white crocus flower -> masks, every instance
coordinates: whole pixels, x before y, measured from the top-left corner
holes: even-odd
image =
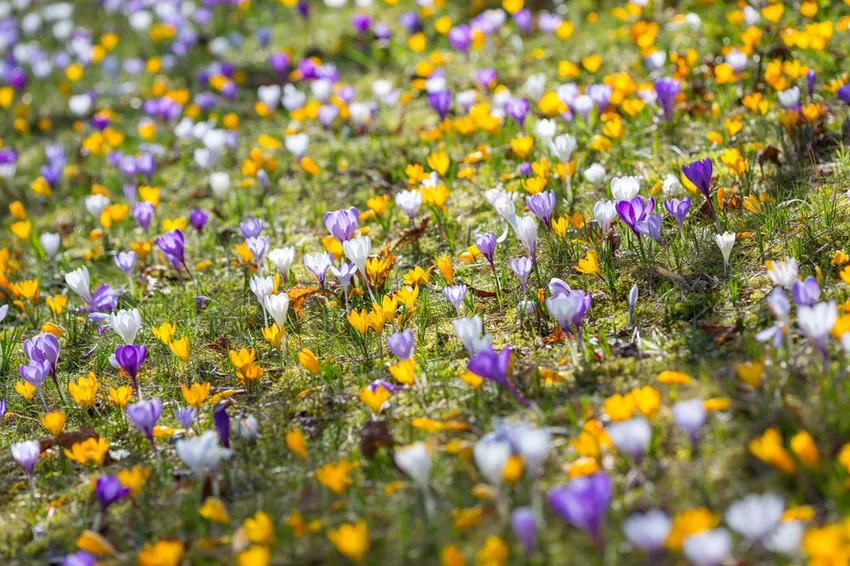
[[[634,545],[647,552],[653,553],[662,549],[672,528],[672,522],[668,515],[659,509],[652,509],[643,514],[639,513],[629,516],[623,523],[623,531],[627,539]]]
[[[412,478],[415,483],[422,489],[426,489],[429,482],[432,464],[430,451],[424,442],[420,441],[413,444],[396,449],[394,455],[394,460],[397,466],[405,473]]]
[[[771,266],[768,270],[768,275],[775,286],[784,288],[790,290],[797,280],[798,270],[798,261],[794,258],[788,258],[783,261],[777,261],[771,262]]]
[[[463,344],[470,356],[474,356],[477,353],[490,347],[492,343],[492,338],[488,333],[482,336],[483,330],[483,325],[481,317],[477,315],[473,317],[457,319],[453,321],[453,327],[456,335]]]
[[[295,255],[295,247],[285,247],[283,248],[276,248],[269,251],[266,257],[274,266],[281,275],[282,277],[282,281],[286,281],[291,267],[294,261]]]
[[[39,239],[42,247],[49,260],[53,260],[57,255],[61,245],[61,236],[57,233],[42,233]]]
[[[208,470],[214,470],[220,461],[228,459],[232,451],[221,446],[217,432],[208,429],[201,436],[181,439],[176,442],[176,450],[179,457],[199,478]]]
[[[270,294],[264,297],[264,306],[266,310],[271,316],[279,328],[283,329],[289,306],[289,296],[285,293],[278,293],[276,294]]]
[[[779,524],[785,509],[785,505],[781,497],[773,493],[750,494],[740,500],[736,501],[729,506],[725,514],[725,522],[736,532],[753,542],[760,542],[772,532]]]
[[[726,529],[721,528],[713,530],[706,531],[687,537],[684,541],[684,553],[688,560],[696,566],[718,566],[726,560],[731,553],[732,547],[732,540],[729,533]]]
[[[612,196],[615,201],[631,200],[633,198],[638,195],[641,183],[641,178],[634,176],[626,176],[622,177],[616,177],[612,178],[610,185]]]
[[[65,279],[66,283],[71,290],[86,301],[87,303],[91,301],[92,297],[90,290],[90,280],[88,270],[86,266],[83,266],[75,270],[66,274]]]
[[[731,252],[736,240],[736,233],[727,231],[722,234],[715,234],[715,240],[720,250],[724,260],[724,265],[728,268]]]
[[[500,436],[495,433],[489,433],[480,439],[475,446],[473,452],[475,462],[479,470],[489,484],[496,486],[501,485],[503,478],[503,471],[511,455],[511,447],[506,438]]]
[[[125,344],[133,344],[136,336],[141,327],[141,320],[139,310],[135,308],[131,310],[121,310],[116,313],[114,311],[111,315],[111,326],[114,331],[121,336]]]
[[[600,200],[595,204],[593,209],[595,218],[595,220],[602,230],[603,236],[607,234],[612,223],[618,216],[614,202],[606,200]]]

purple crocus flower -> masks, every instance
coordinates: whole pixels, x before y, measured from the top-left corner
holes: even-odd
[[[494,256],[497,240],[495,233],[491,232],[476,236],[475,240],[476,246],[481,253],[490,264],[493,269],[495,269],[494,264]]]
[[[821,290],[816,278],[809,276],[802,281],[798,280],[794,283],[792,290],[792,297],[796,306],[814,306],[819,300]]]
[[[125,275],[129,277],[137,261],[137,254],[131,250],[126,252],[119,252],[114,258],[114,263]]]
[[[214,408],[213,415],[214,424],[219,436],[222,445],[226,448],[230,448],[230,434],[231,426],[230,417],[226,410],[226,405],[220,404]]]
[[[209,213],[203,210],[198,209],[194,209],[190,211],[189,217],[189,221],[191,225],[195,228],[198,233],[202,232],[207,223],[209,219]]]
[[[55,335],[42,332],[32,338],[25,341],[23,347],[25,353],[30,360],[45,364],[50,375],[55,376],[56,372],[56,367],[60,351],[59,342]]]
[[[282,52],[278,52],[269,56],[268,62],[276,72],[280,78],[284,78],[288,69],[290,61],[288,55]]]
[[[475,77],[476,83],[484,90],[488,90],[496,84],[498,76],[494,68],[485,68],[477,71]]]
[[[508,116],[517,122],[521,128],[523,127],[525,118],[530,110],[530,104],[526,98],[511,98],[505,105],[505,110]]]
[[[711,180],[713,172],[713,164],[710,158],[695,161],[687,165],[682,166],[683,173],[687,179],[699,189],[706,199],[710,200],[711,196]]]
[[[455,50],[463,53],[467,52],[472,42],[472,31],[469,25],[463,24],[458,26],[454,26],[450,31],[448,35],[449,42]]]
[[[184,252],[185,248],[184,236],[181,230],[175,229],[156,238],[155,242],[175,270],[180,271],[180,265],[185,266]]]
[[[536,551],[537,529],[537,525],[533,510],[529,507],[522,507],[514,510],[511,517],[511,525],[513,533],[520,543],[527,554],[532,554]]]
[[[45,377],[49,374],[50,368],[49,363],[31,360],[25,365],[23,364],[19,365],[18,373],[24,380],[40,391],[42,385]]]
[[[603,472],[599,472],[592,475],[577,477],[565,485],[555,486],[548,491],[548,502],[557,515],[574,526],[586,531],[590,534],[598,544],[602,545],[602,529],[606,514],[612,495],[612,489],[609,477]]]
[[[844,85],[837,90],[837,95],[838,99],[847,104],[850,105],[850,85]]]
[[[636,228],[637,223],[646,219],[647,216],[652,213],[655,204],[654,197],[644,201],[644,197],[637,196],[629,200],[618,201],[616,204],[616,209],[619,216],[629,227],[636,235],[640,235]]]
[[[410,34],[414,34],[421,30],[422,28],[418,13],[414,11],[409,11],[400,15],[398,20],[400,25],[406,29]]]
[[[668,213],[673,217],[677,224],[680,231],[681,232],[683,228],[683,222],[689,211],[691,205],[691,201],[689,197],[687,197],[681,200],[677,199],[669,199],[664,201],[664,206]]]
[[[263,235],[259,237],[253,237],[247,238],[245,242],[247,247],[252,254],[255,261],[260,262],[264,256],[269,246],[269,239]]]
[[[544,191],[540,193],[526,197],[526,204],[531,212],[548,228],[551,230],[551,218],[556,205],[556,197],[553,191]]]
[[[395,357],[401,361],[409,360],[413,354],[415,342],[412,330],[408,330],[402,332],[398,332],[393,334],[387,338],[387,345],[389,350]]]
[[[817,78],[816,72],[812,69],[810,69],[807,74],[807,93],[810,100],[813,96],[814,90]]]
[[[650,238],[660,244],[661,244],[661,234],[662,218],[659,213],[647,215],[645,219],[637,221],[635,225],[635,230],[639,233]]]
[[[439,115],[441,120],[444,120],[450,111],[453,99],[453,96],[451,91],[447,89],[441,91],[428,94],[428,102],[434,110]]]
[[[328,253],[316,253],[314,254],[305,254],[303,260],[306,269],[312,273],[317,278],[320,288],[324,289],[326,273],[331,266],[333,261],[333,256]]]
[[[190,429],[195,418],[197,413],[197,410],[191,407],[186,407],[174,411],[175,418],[183,429]]]
[[[153,435],[154,429],[162,413],[163,406],[160,399],[153,399],[145,401],[140,401],[134,404],[127,406],[126,411],[127,416],[136,428],[141,432],[153,443]]]
[[[521,32],[526,35],[530,34],[533,28],[533,17],[531,12],[528,8],[524,8],[513,14],[513,21]]]
[[[109,313],[117,307],[118,303],[118,298],[114,290],[107,284],[102,284],[92,295],[92,299],[88,305],[88,312],[91,313],[90,318],[94,319],[95,314]]]
[[[444,296],[455,308],[459,317],[461,312],[461,307],[466,296],[468,289],[467,285],[463,284],[451,286],[445,287],[443,292]]]
[[[509,265],[511,269],[519,279],[522,286],[523,294],[527,293],[527,280],[533,266],[531,259],[526,257],[522,257],[510,260]]]
[[[661,106],[665,119],[670,125],[673,121],[673,110],[676,98],[681,89],[681,83],[677,80],[665,77],[655,81],[654,86],[657,96],[658,101]]]
[[[261,220],[252,217],[245,220],[240,223],[240,230],[244,238],[258,237],[264,228],[264,224]]]
[[[526,407],[530,406],[530,402],[512,385],[508,379],[508,371],[510,370],[511,350],[510,346],[506,346],[498,354],[491,346],[479,352],[468,361],[467,370],[485,379],[492,381],[511,392],[517,400]]]
[[[132,382],[138,398],[140,398],[137,378],[138,370],[147,357],[147,348],[143,345],[130,344],[117,347],[115,351],[115,356],[119,366],[130,376]]]
[[[62,566],[96,566],[97,561],[95,556],[85,551],[82,550],[65,556],[62,562]]]
[[[97,478],[95,491],[101,507],[101,510],[104,511],[112,504],[126,497],[130,493],[130,489],[122,484],[116,476],[110,475],[102,475]]]
[[[7,402],[5,398],[0,398],[0,422],[2,422],[4,418],[6,412],[7,406]]]
[[[350,208],[327,212],[324,217],[324,222],[328,232],[341,242],[344,242],[351,239],[358,227],[359,221],[359,211],[355,206]]]
[[[357,33],[360,34],[368,31],[371,26],[371,17],[367,14],[356,14],[352,16],[351,21],[352,26]]]
[[[378,387],[382,387],[391,393],[400,390],[406,389],[408,387],[405,385],[400,385],[394,384],[383,379],[378,379],[369,384],[370,392],[374,393]]]

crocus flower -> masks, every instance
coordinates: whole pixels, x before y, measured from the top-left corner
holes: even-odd
[[[514,510],[511,517],[511,525],[514,535],[520,543],[527,554],[531,554],[536,551],[537,525],[533,510],[529,507],[522,507]]]
[[[230,432],[231,428],[230,417],[226,410],[226,406],[222,404],[218,404],[213,411],[213,419],[215,427],[222,445],[226,448],[230,448]]]
[[[423,201],[422,192],[418,190],[413,189],[409,190],[401,191],[395,195],[395,202],[398,207],[407,214],[408,218],[411,220],[415,217]]]
[[[477,248],[489,263],[495,271],[494,260],[494,256],[497,240],[495,233],[489,232],[490,233],[481,234],[475,237],[475,243]]]
[[[688,560],[695,566],[718,566],[724,563],[731,553],[732,549],[732,539],[728,531],[722,527],[714,530],[703,531],[685,538],[683,547],[683,551]]]
[[[647,220],[647,216],[651,214],[654,208],[655,202],[654,198],[650,198],[646,200],[642,197],[637,196],[629,200],[621,200],[616,203],[616,209],[619,216],[638,237],[641,233],[637,229],[638,222]]]
[[[512,385],[508,379],[508,373],[510,369],[511,348],[507,345],[498,353],[491,347],[490,347],[479,352],[468,361],[467,370],[476,375],[494,382],[510,391],[519,402],[525,406],[530,406],[530,402]]]
[[[219,435],[214,431],[208,430],[199,436],[181,439],[176,442],[176,450],[179,457],[198,477],[202,477],[205,472],[216,468],[222,459],[228,459],[232,452],[219,444]]]
[[[40,391],[44,379],[49,373],[50,368],[48,363],[31,360],[25,365],[23,364],[19,365],[18,373],[24,380]]]
[[[29,475],[33,475],[35,466],[39,460],[41,449],[39,440],[30,440],[11,444],[10,449],[12,457]]]
[[[259,236],[264,228],[264,225],[262,221],[252,217],[240,222],[240,231],[245,239]]]
[[[801,281],[795,279],[792,289],[792,297],[796,306],[805,306],[812,307],[818,302],[821,290],[816,278],[809,276]]]
[[[684,175],[693,185],[697,187],[707,200],[711,201],[711,181],[713,173],[713,164],[711,158],[706,158],[702,160],[698,160],[682,166],[682,170]]]
[[[598,544],[602,545],[602,529],[606,514],[612,495],[611,483],[608,475],[603,472],[599,472],[592,475],[577,477],[565,485],[555,486],[548,491],[548,500],[550,505],[559,516],[574,526],[588,532]]]
[[[672,527],[672,522],[668,515],[659,509],[652,509],[644,513],[637,513],[629,516],[623,523],[623,531],[626,537],[632,544],[645,551],[653,554],[660,551],[664,546]]]
[[[269,239],[263,235],[258,237],[251,237],[246,239],[245,243],[248,249],[251,253],[255,261],[259,263],[261,262],[269,245]]]
[[[115,265],[128,277],[130,276],[137,260],[137,254],[131,250],[124,252],[120,252],[115,256],[114,261]]]
[[[182,428],[187,430],[191,428],[192,423],[194,420],[197,413],[196,409],[190,407],[175,410],[174,415],[176,419]]]
[[[93,294],[88,306],[88,312],[92,313],[91,318],[98,318],[94,314],[102,314],[110,312],[116,308],[118,304],[118,298],[114,290],[107,284],[103,284]]]
[[[155,242],[175,270],[179,272],[181,266],[185,266],[184,252],[185,246],[183,233],[178,228],[170,232],[167,232],[156,238]]]
[[[530,109],[530,104],[526,98],[511,98],[505,105],[505,111],[509,117],[516,121],[522,129],[526,117]]]
[[[467,52],[472,42],[472,30],[469,25],[463,24],[462,25],[454,26],[450,31],[448,35],[449,42],[456,51],[463,52]]]
[[[448,286],[444,289],[443,293],[447,301],[449,301],[455,308],[459,317],[461,311],[461,307],[465,298],[468,288],[465,284],[458,284],[460,285]]]
[[[661,235],[662,219],[661,215],[656,213],[657,214],[649,214],[645,219],[637,221],[635,224],[635,231],[640,234],[648,237],[660,244],[661,244]]]
[[[306,269],[312,273],[316,278],[321,289],[324,289],[326,273],[332,264],[332,256],[327,253],[316,253],[314,254],[305,254],[303,260]]]
[[[131,310],[122,310],[111,314],[110,325],[115,332],[120,335],[125,344],[132,344],[137,334],[141,327],[141,319],[138,309],[135,308]]]
[[[702,399],[696,398],[690,400],[677,402],[672,408],[673,418],[676,424],[689,436],[691,443],[695,445],[698,440],[698,434],[706,419],[706,411],[704,407],[704,403]]]
[[[112,504],[126,497],[130,493],[130,489],[122,484],[116,476],[108,475],[102,475],[97,478],[95,490],[102,511],[104,511]]]
[[[530,255],[533,263],[537,262],[537,247],[538,241],[537,224],[532,215],[526,215],[517,221],[516,232],[518,239],[524,244]]]
[[[640,462],[647,452],[652,436],[652,429],[647,420],[641,416],[627,420],[613,423],[605,429],[612,442],[619,452],[626,454],[636,462]]]
[[[83,266],[66,274],[65,279],[67,285],[70,289],[87,303],[91,302],[92,297],[90,289],[90,278],[88,270],[86,266]]]
[[[520,280],[522,289],[524,295],[527,291],[527,283],[528,277],[532,269],[533,265],[530,258],[524,257],[509,260],[509,265],[511,269]]]
[[[690,197],[687,197],[681,200],[677,199],[669,199],[664,201],[663,205],[672,218],[673,217],[677,224],[680,232],[683,230],[683,222],[690,209],[691,203]]]
[[[540,193],[526,197],[526,204],[531,212],[539,219],[543,222],[546,227],[551,230],[551,218],[555,208],[556,202],[556,197],[553,191],[545,191]]]
[[[665,77],[655,81],[654,86],[657,96],[658,101],[661,107],[666,121],[671,125],[673,121],[673,110],[676,98],[681,89],[681,85],[680,81]]]
[[[152,400],[141,401],[127,406],[126,413],[129,419],[138,430],[142,433],[153,443],[153,431],[162,413],[162,403],[160,399],[150,399]]]
[[[838,99],[847,104],[850,105],[850,85],[842,85],[837,91],[837,95]]]
[[[147,348],[143,345],[138,345],[131,344],[127,345],[116,347],[115,354],[116,360],[118,364],[130,377],[138,398],[140,393],[137,378],[138,370],[147,357]]]
[[[351,239],[358,227],[359,219],[359,211],[354,207],[325,213],[324,222],[327,229],[331,235],[341,242],[344,242]]]
[[[497,80],[497,72],[492,68],[484,68],[478,70],[475,75],[475,79],[480,88],[487,90],[495,85]]]
[[[97,559],[94,555],[82,550],[65,556],[62,562],[62,566],[96,566],[97,562]]]
[[[197,232],[202,232],[207,223],[209,219],[209,213],[203,210],[197,209],[192,209],[189,214],[189,220],[190,224],[194,227]]]
[[[402,361],[410,359],[412,357],[415,345],[413,331],[408,329],[407,331],[399,332],[393,334],[387,338],[387,345],[390,352],[398,359]]]
[[[723,257],[725,267],[728,268],[731,252],[736,240],[736,233],[727,231],[722,234],[715,234],[715,240],[720,250]]]
[[[427,446],[424,442],[420,441],[410,445],[396,449],[394,453],[394,460],[397,466],[405,473],[412,478],[417,485],[423,489],[427,489],[431,471],[431,455]]]
[[[476,353],[492,348],[492,337],[488,334],[483,334],[483,324],[480,316],[476,315],[477,316],[453,320],[453,328],[458,338],[463,344],[469,355],[473,357]]]
[[[761,542],[772,533],[782,520],[785,507],[783,499],[774,493],[769,492],[764,494],[750,494],[741,499],[734,502],[728,507],[725,516],[726,523],[736,532],[753,542]]]
[[[838,316],[837,306],[835,301],[817,303],[812,306],[800,306],[797,311],[798,317],[798,325],[803,333],[821,352],[824,358],[825,365],[828,361],[827,354],[827,344],[831,331],[837,320]]]
[[[447,89],[431,93],[428,94],[428,102],[435,112],[439,115],[441,120],[444,120],[448,114],[451,108],[453,97],[452,92]]]
[[[47,365],[49,375],[55,376],[56,372],[56,367],[60,351],[59,342],[55,335],[42,332],[32,338],[25,341],[23,347],[25,353],[30,360]]]
[[[357,266],[353,263],[342,263],[339,269],[333,266],[330,269],[339,284],[343,289],[344,296],[347,308],[348,300],[348,289],[351,283],[351,279],[357,273]]]

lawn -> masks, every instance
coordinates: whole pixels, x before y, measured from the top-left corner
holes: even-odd
[[[850,86],[845,64],[850,40],[850,1],[592,1],[222,0],[198,2],[0,3],[0,475],[0,562],[14,564],[178,566],[192,564],[600,564],[850,564],[850,394],[847,361],[850,350]]]

